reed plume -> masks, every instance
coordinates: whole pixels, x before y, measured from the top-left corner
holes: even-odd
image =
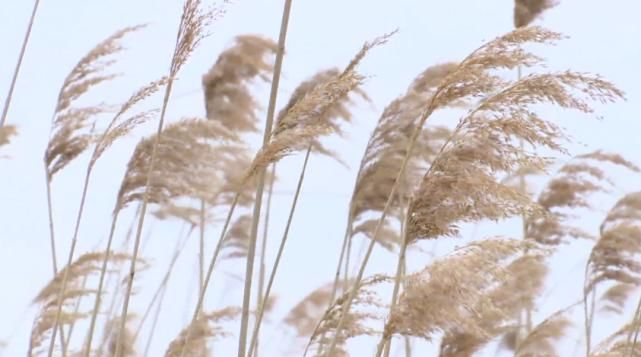
[[[627,295],[641,283],[641,266],[637,261],[637,255],[641,253],[641,192],[635,192],[626,195],[618,201],[608,213],[600,228],[600,237],[593,249],[587,262],[585,294],[595,293],[597,287],[605,284],[610,286],[603,294],[604,310],[609,311],[621,311],[625,304]]]
[[[352,285],[351,289],[356,289],[355,294],[356,297],[353,303],[355,307],[350,313],[346,320],[346,323],[341,329],[336,349],[330,356],[349,356],[346,349],[345,344],[349,339],[359,336],[372,336],[377,335],[381,332],[369,326],[374,322],[382,320],[385,305],[379,297],[376,289],[383,284],[388,284],[392,280],[388,277],[383,275],[375,275],[362,280],[358,287]],[[320,320],[317,324],[310,338],[306,351],[315,347],[317,355],[325,355],[330,352],[322,348],[328,345],[329,341],[324,340],[328,338],[335,338],[342,314],[342,305],[350,295],[350,292],[345,292],[333,302],[325,312]]]
[[[488,294],[490,288],[510,280],[510,276],[507,267],[526,246],[531,246],[525,242],[517,240],[495,238],[471,243],[445,258],[435,261],[423,270],[407,277],[405,288],[398,303],[391,312],[384,331],[385,338],[390,338],[396,334],[421,337],[428,340],[433,339],[435,332],[445,332],[458,329],[469,331],[482,338],[493,335],[478,317],[480,306],[483,313],[501,313]]]
[[[77,301],[83,297],[96,295],[96,290],[87,287],[84,283],[86,278],[99,273],[101,265],[106,254],[102,252],[92,252],[84,254],[69,265],[60,270],[52,280],[39,292],[34,301],[40,308],[32,329],[28,355],[33,356],[47,352],[41,348],[47,339],[55,340],[53,332],[60,326],[74,323],[91,315],[91,312],[84,312],[72,311]],[[113,265],[123,264],[131,258],[128,254],[113,252],[109,255],[109,263]],[[67,346],[60,346],[61,350]],[[54,340],[49,343],[54,344]]]
[[[434,92],[440,81],[456,68],[456,63],[445,63],[428,68],[415,78],[406,93],[393,101],[385,108],[370,138],[362,158],[350,204],[349,222],[355,225],[350,228],[352,237],[358,234],[362,234],[373,240],[377,219],[370,218],[373,213],[379,213],[383,210],[407,149],[406,144],[415,129],[425,103]],[[429,165],[446,139],[452,134],[446,127],[425,127],[419,143],[409,162],[403,179],[392,202],[391,213],[384,223],[383,230],[379,231],[377,242],[387,249],[392,249],[400,243],[400,238],[393,228],[392,218],[402,222],[403,204],[408,202],[420,179],[422,173]]]
[[[108,339],[108,345],[107,352],[109,357],[134,357],[138,355],[136,352],[134,334],[127,324],[131,324],[134,316],[130,315],[127,318],[126,327],[124,331],[117,330],[122,325],[118,318],[111,319],[106,323],[104,336]],[[118,339],[122,335],[122,347],[120,351],[116,353]]]
[[[635,327],[638,323],[638,318],[636,317],[629,321],[599,343],[595,347],[588,355],[590,357],[636,357],[641,356],[641,346],[631,345],[630,336],[634,331]]]
[[[525,235],[527,239],[531,239],[543,244],[556,245],[563,242],[567,237],[590,239],[594,239],[593,235],[577,227],[572,227],[564,222],[573,217],[568,209],[585,208],[591,208],[588,199],[593,193],[608,192],[611,181],[605,171],[598,166],[605,164],[614,165],[636,172],[640,171],[638,167],[617,154],[607,153],[600,150],[584,154],[578,155],[560,168],[557,175],[549,181],[538,197],[537,202],[545,211],[546,215],[526,220],[525,229]]]
[[[520,27],[527,26],[542,14],[546,10],[555,6],[558,4],[558,0],[515,0],[514,15],[514,26],[518,28]]]
[[[209,341],[214,339],[223,338],[229,335],[219,324],[224,321],[236,319],[241,311],[238,307],[228,307],[211,313],[203,313],[194,321],[180,332],[180,333],[169,345],[165,353],[165,357],[194,356],[212,355],[207,345]]]
[[[344,103],[349,94],[357,89],[364,82],[364,77],[356,72],[356,67],[365,56],[372,48],[386,43],[392,34],[387,34],[365,44],[348,65],[340,74],[314,86],[311,90],[307,91],[303,97],[286,110],[285,114],[281,116],[268,143],[258,152],[253,160],[247,175],[249,178],[270,164],[274,163],[286,156],[298,151],[306,150],[308,146],[314,144],[314,140],[321,136],[335,133],[338,126],[327,118],[342,118],[342,114],[337,116],[337,111],[341,108],[339,103]]]
[[[238,139],[236,134],[230,131],[217,122],[194,118],[187,118],[166,127],[160,135],[154,135],[140,141],[130,160],[119,191],[116,211],[121,210],[133,201],[141,202],[146,194],[148,203],[163,204],[185,197],[200,198],[214,201],[216,193],[213,189],[221,186],[222,178],[218,170],[221,162],[229,163],[235,159],[238,145],[234,144]],[[154,146],[156,147],[156,154],[159,159],[154,164],[154,169],[149,170]]]
[[[547,273],[547,267],[544,260],[546,255],[539,252],[533,253],[529,252],[517,258],[505,267],[505,278],[500,285],[489,288],[476,305],[471,308],[476,312],[472,317],[476,322],[475,326],[481,326],[482,330],[467,329],[465,325],[455,327],[446,331],[441,343],[440,352],[440,357],[455,356],[472,356],[494,339],[501,335],[506,335],[519,328],[514,322],[522,310],[536,308],[534,298],[542,292],[544,279],[539,278]],[[487,308],[488,301],[492,308]]]
[[[7,125],[0,127],[0,147],[4,146],[9,144],[12,137],[16,135],[17,135],[17,128],[13,125]],[[0,156],[1,159],[3,157],[1,156]]]
[[[597,287],[606,285],[607,289],[603,294],[601,300],[606,311],[621,311],[624,307],[628,297],[641,283],[641,266],[637,261],[638,257],[641,252],[641,228],[639,224],[641,216],[641,192],[633,192],[620,199],[608,213],[600,228],[600,237],[590,254],[585,270],[584,287],[584,310],[586,341],[586,355],[590,355],[592,329],[594,321]],[[591,295],[591,302],[587,301]]]
[[[514,349],[515,356],[520,357],[531,357],[544,355],[547,356],[555,356],[560,355],[556,352],[555,343],[561,340],[566,334],[572,323],[566,314],[568,310],[576,305],[576,303],[569,308],[563,309],[556,312],[531,329],[516,345]]]
[[[224,240],[222,249],[228,251],[222,258],[243,258],[247,256],[247,251],[249,243],[249,237],[250,233],[249,231],[251,224],[251,215],[247,214],[243,214],[237,218],[228,231]]]
[[[272,40],[255,35],[243,35],[237,37],[233,46],[220,54],[216,62],[202,78],[202,83],[205,99],[206,115],[208,119],[218,121],[234,133],[257,132],[257,111],[259,104],[249,90],[249,86],[257,79],[266,82],[273,70],[273,66],[266,58],[276,52],[277,46]]]
[[[461,120],[453,136],[429,169],[409,208],[408,239],[431,238],[457,234],[458,230],[455,222],[467,222],[482,219],[496,220],[517,215],[529,217],[541,209],[530,201],[529,196],[496,181],[496,173],[508,173],[522,166],[532,166],[543,170],[549,161],[535,153],[529,153],[519,148],[514,142],[519,139],[531,144],[534,148],[543,147],[565,153],[560,143],[568,138],[557,125],[542,118],[528,108],[535,104],[549,102],[564,108],[591,113],[587,102],[574,96],[573,90],[581,90],[589,100],[612,101],[621,97],[622,93],[609,83],[598,78],[570,72],[562,72],[555,74],[529,75],[482,101],[477,108]]]
[[[284,323],[293,328],[296,332],[297,337],[302,338],[309,338],[315,331],[317,325],[321,320],[326,309],[330,305],[333,287],[333,283],[327,283],[311,292],[291,309],[284,318]]]
[[[75,102],[95,86],[113,79],[117,75],[105,73],[115,62],[110,58],[124,49],[120,42],[126,35],[142,28],[144,26],[126,27],[116,32],[108,38],[97,45],[80,60],[66,77],[59,92],[51,129],[51,136],[45,152],[45,164],[48,179],[51,180],[56,173],[66,166],[88,148],[96,140],[95,127],[95,118],[106,111],[105,105],[96,105],[89,107],[74,107]]]

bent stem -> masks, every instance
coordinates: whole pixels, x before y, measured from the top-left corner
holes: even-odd
[[[307,150],[292,203],[286,225],[275,260],[274,264],[271,271],[265,294],[259,307],[254,328],[250,342],[249,357],[253,357],[257,348],[258,338],[260,327],[265,310],[265,306],[269,300],[269,296],[273,285],[279,264],[283,254],[288,235],[294,215],[304,179],[311,152],[311,145]]]
[[[13,74],[5,101],[2,113],[0,117],[0,127],[4,126],[6,121],[10,105],[17,80],[19,74],[26,50],[30,37],[36,14],[39,6],[40,0],[36,0],[34,4],[27,29],[25,33],[21,48],[15,68]]]
[[[242,312],[239,338],[238,357],[245,357],[246,353],[246,349],[249,318],[249,311],[256,243],[265,179],[265,168],[260,168],[259,177],[256,193],[250,237],[247,257]],[[278,50],[276,56],[268,109],[263,139],[263,147],[268,143],[271,135],[281,72],[284,55],[285,45],[292,0],[285,0],[280,30],[278,45]]]

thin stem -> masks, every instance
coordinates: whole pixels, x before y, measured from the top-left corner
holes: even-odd
[[[57,274],[58,270],[57,261],[57,257],[55,239],[55,234],[53,214],[53,209],[51,189],[51,181],[47,173],[46,185],[47,205],[49,223],[50,241],[50,245],[52,261],[52,264],[54,276]],[[45,171],[46,169],[46,163],[45,165]]]
[[[164,294],[174,267],[189,238],[193,230],[193,226],[186,234],[182,230],[179,234],[179,238],[176,243],[173,256],[162,280],[155,292],[143,316],[133,337],[134,342],[136,340],[140,333],[144,324],[157,300]]]
[[[353,241],[351,238],[347,240],[347,248],[345,256],[344,274],[343,279],[343,291],[347,290],[349,286],[350,258],[352,254],[352,245]]]
[[[80,224],[84,210],[92,168],[91,164],[87,169],[85,176],[81,198],[79,208],[77,214],[73,235],[67,261],[67,267],[72,264],[77,243]],[[54,348],[57,330],[60,325],[60,320],[62,316],[62,307],[64,299],[60,298],[57,305],[56,312],[48,353],[48,357],[52,357]],[[69,275],[69,269],[65,269],[63,275],[59,293],[60,297],[64,296],[67,286]],[[65,352],[63,347],[63,357],[65,356],[64,352]],[[63,332],[61,328],[61,336]]]
[[[224,238],[230,223],[237,204],[240,197],[241,188],[240,187],[235,195],[230,207],[219,238],[211,259],[210,260],[208,268],[203,285],[203,288],[199,295],[197,303],[192,317],[191,324],[194,324],[198,318],[203,306],[205,297],[209,283],[213,274],[213,271],[219,254],[222,249]],[[184,357],[185,355],[186,347],[191,337],[191,333],[193,329],[188,328],[184,341],[185,341],[179,357]]]
[[[637,342],[639,332],[639,328],[641,324],[641,297],[637,304],[634,315],[632,324],[633,324],[632,328],[627,338],[627,342],[626,344],[630,346],[628,356],[634,356],[635,347]],[[634,337],[631,336],[634,335]],[[632,344],[629,343],[632,342]]]
[[[26,31],[24,37],[21,48],[16,65],[14,70],[13,75],[5,101],[2,113],[0,117],[0,127],[4,126],[6,121],[10,105],[17,80],[19,74],[26,50],[30,37],[36,14],[39,6],[40,0],[35,0],[28,26]]]
[[[346,229],[338,262],[335,274],[333,286],[328,301],[328,308],[331,307],[336,297],[338,291],[338,287],[340,283],[340,275],[348,245],[348,241],[351,240],[351,235],[352,219],[350,214],[350,218],[347,224]],[[323,332],[320,338],[320,344],[318,350],[318,354],[321,355],[324,347],[325,338],[324,337],[326,332]],[[319,320],[312,334],[314,336],[321,324],[322,320]],[[311,339],[306,346],[304,356],[306,356],[308,350],[311,345]]]
[[[389,308],[390,314],[397,302],[398,296],[400,290],[400,286],[404,273],[405,260],[407,248],[407,243],[406,239],[402,239],[401,247],[397,264],[397,269],[394,281],[394,287],[393,289],[392,300]],[[391,340],[387,338],[384,333],[378,345],[376,357],[380,357],[382,355],[389,357],[390,350],[391,344]]]
[[[262,306],[264,301],[267,301],[269,293],[265,293],[266,260],[267,243],[269,228],[269,223],[271,207],[271,203],[273,195],[273,189],[275,181],[276,167],[276,163],[274,163],[271,168],[269,182],[269,186],[267,194],[267,202],[264,216],[263,233],[261,245],[260,261],[259,266],[259,276],[257,296],[257,306]],[[258,357],[259,345],[259,336],[256,336],[256,340],[253,344],[253,348],[250,348],[250,356]],[[256,315],[257,324],[259,324],[261,318],[258,317],[258,312],[257,310]],[[262,299],[264,295],[266,299]]]
[[[584,315],[584,328],[586,340],[586,357],[590,357],[591,347],[591,337],[592,313],[589,308],[587,299],[588,299],[589,292],[584,289],[583,299]],[[584,288],[587,284],[588,275],[590,260],[589,259],[585,266],[584,277]]]
[[[265,177],[265,168],[260,169],[255,201],[246,266],[244,291],[239,338],[238,357],[245,357],[246,353],[246,348],[249,318],[249,312],[254,262],[258,228],[260,217],[261,208]],[[278,50],[276,56],[268,109],[263,139],[263,147],[268,143],[271,135],[281,72],[284,55],[285,45],[292,0],[285,0],[280,30],[278,45]]]
[[[147,356],[150,346],[154,336],[163,302],[166,293],[169,280],[174,267],[181,253],[186,245],[193,230],[193,225],[192,228],[187,232],[183,238],[178,240],[172,258],[165,274],[141,320],[132,340],[136,341],[152,308],[156,303],[158,301],[154,315],[150,332],[145,345],[144,356]],[[183,236],[182,230],[178,236]]]
[[[404,279],[406,268],[406,255],[408,243],[406,234],[407,220],[408,216],[403,208],[405,204],[401,203],[401,210],[402,214],[401,223],[400,238],[401,244],[394,283],[392,298],[389,309],[390,314],[396,305],[398,298],[401,283]],[[383,357],[389,357],[392,342],[391,339],[387,341],[382,338],[379,344],[379,350],[380,346],[384,346]],[[377,357],[379,356],[377,352]]]
[[[119,215],[120,210],[116,210],[113,214],[110,230],[105,251],[105,256],[102,263],[99,280],[97,291],[89,327],[87,334],[87,339],[85,349],[83,356],[85,357],[89,357],[91,353],[91,348],[93,336],[102,299],[102,293],[104,289],[104,283],[106,275],[108,263],[110,259],[111,249]]]
[[[98,295],[102,296],[102,290],[105,290],[105,286],[109,286],[114,283],[111,302],[106,314],[108,320],[114,319],[116,307],[120,300],[120,289],[122,285],[119,283],[122,281],[121,274],[122,269],[119,269],[117,276],[105,276],[108,280],[100,286]],[[126,237],[119,251],[127,251],[130,242],[140,209],[140,206],[138,206],[127,231]],[[103,338],[98,349],[97,356],[102,356],[107,340]],[[105,272],[100,274],[106,274],[106,265],[105,267]],[[98,310],[94,309],[91,313]],[[103,265],[104,267],[104,260]]]
[[[126,330],[127,315],[129,306],[131,293],[133,289],[133,281],[135,277],[136,267],[142,235],[142,231],[146,214],[147,207],[149,202],[149,189],[153,170],[157,155],[158,146],[164,125],[165,117],[173,85],[174,77],[176,73],[172,71],[167,83],[157,130],[152,149],[149,165],[147,171],[144,197],[142,202],[136,234],[134,241],[133,251],[130,263],[129,275],[127,278],[127,287],[124,296],[124,300],[119,324],[118,335],[115,351],[115,355],[120,356],[122,349],[122,332]]]
[[[284,251],[285,246],[294,215],[304,179],[311,152],[311,145],[307,150],[299,178],[294,196],[285,228],[280,244],[270,275],[265,294],[259,307],[255,324],[251,339],[249,351],[249,357],[253,357],[256,349],[260,327],[265,310],[265,306],[269,300],[269,296],[274,282],[278,267]]]
[[[162,291],[160,295],[159,302],[156,308],[153,319],[150,334],[145,345],[144,353],[143,355],[144,357],[148,356],[149,351],[155,332],[160,313],[166,292],[167,291],[166,287],[161,290]]]
[[[200,220],[199,251],[198,259],[199,267],[199,292],[201,292],[203,287],[204,273],[204,258],[205,242],[204,244],[205,238],[205,221],[206,203],[204,199],[202,199],[200,209]]]
[[[411,341],[409,336],[405,336],[404,338],[405,350],[405,357],[410,357],[412,356],[412,352]]]

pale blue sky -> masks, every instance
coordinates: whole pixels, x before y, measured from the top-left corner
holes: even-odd
[[[274,321],[278,322],[285,312],[309,292],[329,280],[336,263],[355,172],[371,130],[384,106],[404,91],[414,77],[427,66],[444,61],[456,61],[486,41],[511,30],[513,0],[395,1],[365,0],[294,1],[279,102],[284,104],[295,85],[320,69],[344,65],[365,41],[397,28],[401,31],[387,44],[370,52],[360,70],[371,77],[365,86],[374,104],[359,104],[348,140],[329,140],[351,166],[350,171],[325,158],[313,157],[275,290],[279,298]],[[148,22],[150,27],[131,36],[117,68],[126,75],[115,84],[100,88],[100,100],[120,100],[135,88],[166,73],[183,1],[135,0],[90,1],[82,0],[42,1],[8,120],[19,127],[19,134],[6,151],[10,159],[0,161],[0,311],[0,339],[10,342],[3,356],[24,356],[35,311],[28,303],[51,277],[42,157],[47,140],[51,114],[61,82],[79,58],[100,41],[121,27]],[[572,37],[554,48],[540,49],[554,70],[571,69],[602,74],[626,92],[628,101],[597,108],[605,119],[601,122],[580,116],[564,114],[558,121],[589,148],[616,151],[641,164],[639,105],[641,98],[638,65],[641,61],[641,24],[638,19],[641,3],[636,0],[562,0],[562,4],[546,13],[537,23]],[[179,77],[169,109],[170,121],[185,115],[204,115],[199,79],[237,34],[256,33],[277,39],[282,0],[234,0],[225,17],[212,25],[213,33],[196,52]],[[108,232],[111,208],[127,162],[138,137],[133,137],[116,145],[97,166],[80,235],[80,252],[93,248]],[[193,243],[179,261],[156,340],[152,356],[162,355],[169,340],[180,330],[191,311],[184,306],[195,286],[195,247]],[[32,0],[0,2],[0,96],[4,97],[32,6]],[[564,247],[552,264],[558,269],[552,279],[554,288],[538,318],[579,297],[586,245]],[[79,198],[80,181],[86,162],[81,159],[61,173],[53,185],[59,251],[66,253]],[[145,272],[143,289],[133,300],[132,311],[142,312],[172,251],[180,226],[148,222],[146,228],[153,227],[145,255],[157,267]],[[281,179],[273,206],[271,229],[273,239],[280,237],[302,157],[291,157],[279,165]],[[220,273],[214,279],[207,306],[214,308],[241,301],[241,283]],[[392,271],[396,261],[391,254],[377,251],[369,271]],[[368,355],[373,346],[370,341],[354,341],[355,356]],[[268,355],[276,355],[283,347],[275,338],[263,343]],[[428,262],[425,254],[412,254],[410,264],[416,270]],[[238,260],[221,266],[224,271],[237,274],[243,271]],[[639,189],[638,181],[620,178],[621,190]],[[518,234],[518,222],[509,222],[504,229],[488,231]],[[481,237],[488,226],[483,225],[464,234]],[[438,242],[438,254],[448,252],[453,242]],[[279,337],[275,328],[264,328],[266,338]],[[602,197],[604,211],[618,197]],[[235,348],[235,337],[220,344],[221,348]],[[120,231],[126,231],[130,214],[121,220]],[[596,228],[600,215],[593,219],[582,222]],[[571,355],[573,344],[564,345],[564,355]],[[571,148],[576,154],[584,149],[576,143]],[[417,348],[432,351],[421,343]],[[495,355],[491,346],[486,355]],[[603,324],[604,330],[615,325]]]

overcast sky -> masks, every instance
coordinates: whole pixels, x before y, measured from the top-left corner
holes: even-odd
[[[276,355],[286,347],[273,338],[280,335],[278,321],[301,298],[330,279],[337,260],[356,169],[370,133],[385,105],[404,92],[414,77],[431,64],[459,60],[481,44],[512,29],[513,0],[388,1],[376,0],[347,0],[293,1],[279,104],[285,103],[296,84],[324,68],[345,65],[364,42],[396,28],[400,30],[387,45],[374,49],[363,62],[361,73],[370,76],[365,87],[373,102],[357,104],[355,121],[346,140],[329,140],[351,168],[347,169],[327,158],[313,157],[283,262],[274,288],[279,300],[272,321],[274,328],[264,330],[266,355]],[[60,86],[71,67],[94,45],[122,27],[148,22],[149,27],[129,37],[116,69],[125,75],[115,83],[100,87],[99,98],[107,101],[121,99],[140,85],[166,74],[183,1],[135,0],[88,1],[84,0],[42,1],[7,121],[18,126],[19,134],[4,152],[10,159],[0,161],[0,340],[8,341],[4,356],[24,356],[35,311],[30,302],[51,276],[42,156],[48,139],[50,120]],[[597,106],[602,122],[576,114],[554,118],[574,136],[573,153],[596,149],[614,150],[641,165],[639,105],[641,98],[640,72],[641,4],[638,0],[563,0],[559,6],[547,12],[536,23],[571,36],[554,48],[536,49],[549,59],[551,70],[571,69],[599,73],[626,92],[627,101],[607,106]],[[204,115],[200,79],[237,34],[257,33],[277,40],[283,1],[267,0],[233,0],[225,17],[212,24],[212,36],[206,39],[187,64],[176,85],[167,116],[171,122],[185,116]],[[138,137],[133,137],[116,145],[97,165],[80,234],[80,252],[92,249],[108,234],[111,208],[127,162]],[[169,342],[184,325],[192,311],[195,287],[196,245],[192,243],[178,262],[151,356],[161,355]],[[539,319],[579,297],[587,244],[563,248],[554,263],[548,299],[535,317]],[[32,0],[0,1],[0,97],[4,98],[31,10]],[[134,297],[131,311],[143,312],[171,254],[181,225],[149,221],[145,233],[150,239],[143,253],[154,266],[145,273],[141,292]],[[59,257],[65,260],[77,208],[85,160],[78,160],[54,179],[54,198]],[[280,177],[270,227],[272,239],[280,238],[302,158],[294,155],[279,165]],[[222,273],[216,274],[207,303],[211,309],[242,301],[242,284],[233,277],[243,272],[240,260],[221,264]],[[518,234],[519,222],[509,222],[500,230],[485,224],[463,231],[467,238],[504,233]],[[627,177],[617,177],[618,189],[609,197],[600,197],[599,206],[605,211],[622,192],[641,189],[639,182]],[[396,262],[392,255],[378,250],[369,270],[392,272]],[[429,262],[429,254],[413,253],[409,264],[415,271]],[[354,342],[355,355],[367,355],[374,347],[372,341]],[[460,242],[440,242],[435,246],[440,256]],[[122,237],[132,216],[130,211],[121,221],[119,232]],[[599,326],[598,337],[615,326],[609,322]],[[235,348],[236,337],[221,345],[224,351]],[[563,345],[564,356],[575,352],[573,343]],[[263,103],[267,102],[265,85],[257,87]],[[595,220],[584,220],[585,225],[595,229],[601,216]],[[218,236],[212,228],[209,247]],[[445,118],[436,117],[434,123],[445,123]],[[422,343],[417,348],[432,351]],[[494,346],[485,354],[494,356]],[[580,324],[574,334],[580,336]]]

